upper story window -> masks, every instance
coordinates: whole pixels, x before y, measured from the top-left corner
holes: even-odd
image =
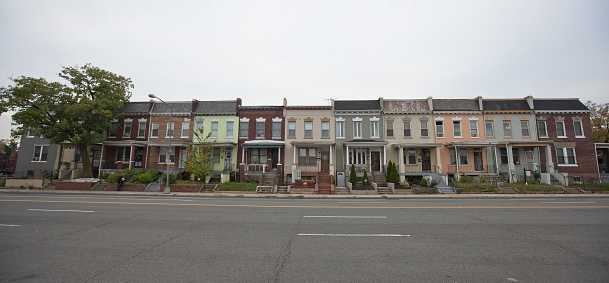
[[[421,137],[429,137],[428,120],[422,120],[420,121],[421,125]]]
[[[492,120],[488,121],[485,121],[485,127],[486,137],[494,137],[494,124]]]
[[[546,121],[544,120],[540,121],[537,121],[537,125],[538,133],[539,137],[547,138],[548,136],[546,124]]]
[[[436,122],[435,120],[436,130],[436,136],[440,138],[443,138],[445,136],[444,133],[444,124],[442,120],[437,120]]]
[[[459,120],[453,120],[453,131],[454,137],[462,137],[461,128],[461,121]]]
[[[281,128],[282,122],[280,121],[273,121],[272,126],[272,137],[275,138],[281,138]]]
[[[522,136],[525,137],[530,137],[529,121],[527,120],[521,120],[521,126]]]
[[[153,122],[152,124],[152,128],[150,136],[154,138],[157,138],[159,134],[159,122]]]
[[[291,138],[295,138],[296,136],[296,122],[294,121],[289,121],[288,124],[288,137]]]
[[[226,138],[233,138],[234,134],[234,121],[227,121],[226,124]]]
[[[503,128],[503,133],[504,137],[512,137],[511,122],[512,121],[504,121],[502,122]]]
[[[326,121],[322,121],[321,126],[321,137],[324,138],[329,138],[330,128],[330,122]]]
[[[395,137],[394,136],[393,121],[386,121],[386,137],[391,138]]]
[[[583,129],[583,125],[581,120],[574,120],[574,128],[575,136],[579,138],[583,138],[584,136]]]
[[[198,118],[195,121],[195,126],[194,130],[198,133],[200,133],[200,130],[203,128],[204,124],[204,119]]]
[[[124,121],[124,126],[123,137],[129,137],[131,136],[131,132],[132,122],[130,121]]]
[[[556,126],[556,129],[557,137],[562,138],[566,138],[566,134],[564,121],[557,121],[555,122]]]
[[[43,162],[47,161],[47,160],[49,145],[35,145],[34,148],[33,158],[32,161],[39,162]]]
[[[244,138],[248,138],[249,134],[249,121],[242,121],[240,122],[239,131],[239,137]]]
[[[478,126],[478,120],[470,120],[470,135],[472,138],[476,138],[479,137]]]
[[[112,121],[111,124],[111,128],[109,132],[108,133],[108,137],[116,137],[116,132],[118,129],[118,121]]]
[[[174,122],[168,122],[167,124],[166,137],[173,137],[174,127]]]
[[[257,121],[256,124],[256,138],[264,138],[265,136],[265,121]]]
[[[313,136],[313,122],[311,121],[305,121],[304,124],[304,137],[307,138],[312,138]]]
[[[146,123],[145,119],[144,121],[139,121],[138,126],[138,137],[145,137]]]
[[[412,136],[411,129],[411,121],[409,120],[405,120],[407,121],[403,121],[403,136],[404,138],[408,138]]]
[[[344,138],[345,136],[344,121],[337,121],[336,124],[336,138]]]
[[[370,122],[371,128],[371,137],[376,138],[380,137],[379,136],[379,122],[377,119],[376,121],[372,121]]]
[[[218,136],[219,125],[219,121],[212,121],[211,124],[211,128],[210,137],[213,138],[217,138]]]
[[[353,124],[353,137],[356,138],[362,138],[361,123],[361,121],[354,121]]]
[[[181,136],[183,138],[188,138],[189,134],[189,121],[184,121],[183,123],[182,121]]]

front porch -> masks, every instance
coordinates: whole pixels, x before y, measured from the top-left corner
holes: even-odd
[[[268,140],[255,140],[253,141],[245,141],[242,146],[241,161],[239,165],[239,178],[240,182],[262,182],[263,178],[265,177],[270,180],[270,176],[273,176],[273,185],[278,185],[283,184],[283,165],[281,162],[282,158],[282,149],[285,145],[284,141]]]
[[[345,169],[345,174],[348,181],[350,177],[352,164],[355,168],[358,182],[362,179],[364,172],[368,173],[369,178],[372,178],[372,174],[375,172],[379,172],[385,174],[387,164],[387,160],[386,146],[388,142],[370,140],[354,141],[345,142],[343,146],[346,154],[342,154],[348,158],[346,158]]]

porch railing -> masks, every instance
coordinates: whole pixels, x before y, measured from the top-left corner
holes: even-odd
[[[448,174],[463,173],[496,173],[497,169],[495,165],[485,165],[481,166],[467,165],[458,165],[460,166],[453,165],[449,165],[446,172],[444,172]]]

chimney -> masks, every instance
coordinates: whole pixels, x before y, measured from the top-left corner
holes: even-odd
[[[283,98],[283,105],[284,107],[287,106],[287,98]]]
[[[237,98],[237,100],[236,98],[237,106],[241,106],[242,104],[242,102],[241,98]]]
[[[483,110],[482,96],[479,96],[474,99],[478,100],[479,108],[479,110]]]
[[[428,106],[431,111],[433,111],[433,100],[432,96],[429,96],[427,99]]]
[[[197,99],[193,99],[192,102],[191,113],[194,113],[195,112],[198,101]]]
[[[534,109],[533,97],[532,96],[529,96],[525,97],[525,99],[526,100],[528,105],[531,110],[535,110]]]

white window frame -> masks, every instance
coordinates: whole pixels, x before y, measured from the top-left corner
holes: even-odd
[[[556,157],[557,165],[560,166],[578,166],[577,163],[575,148],[573,147],[557,147],[556,150]],[[572,162],[570,162],[569,157],[570,150],[573,153],[572,158]],[[561,161],[559,157],[562,157],[563,164]]]
[[[330,136],[330,122],[328,121],[322,121],[321,124],[321,138],[329,138]]]
[[[171,164],[173,164],[175,161],[175,153],[176,147],[174,146],[172,146],[172,153],[170,154],[168,154],[168,147],[160,147],[159,150],[159,164],[167,164],[167,156],[169,156]]]
[[[32,162],[47,162],[48,160],[48,154],[50,146],[48,145],[34,145],[33,155],[32,160]],[[36,154],[37,149],[35,148],[40,147],[38,154]],[[44,154],[45,152],[45,148],[46,150],[46,154]],[[44,155],[44,159],[43,161],[43,157]]]
[[[304,138],[313,138],[313,121],[305,121],[304,124]]]
[[[412,136],[412,124],[411,120],[403,120],[403,137],[406,138],[411,138]]]
[[[583,124],[581,120],[575,120],[573,121],[574,127],[574,131],[576,139],[577,138],[585,138],[583,126]],[[577,130],[578,128],[576,125],[579,125],[579,129],[580,129],[581,133],[579,135]]]
[[[139,120],[138,123],[138,133],[137,137],[140,138],[141,138],[145,137],[145,133],[146,129],[147,120],[143,119],[145,120]]]
[[[153,138],[158,138],[160,123],[158,122],[155,122],[151,123],[151,128],[150,137]],[[156,129],[156,133],[155,135],[155,131]]]
[[[167,122],[166,135],[166,137],[170,137],[170,130],[171,132],[171,138],[175,137],[174,136],[175,128],[175,122]]]
[[[417,165],[417,159],[416,148],[404,148],[403,151],[403,159],[404,165]],[[413,158],[414,156],[414,163],[409,159]]]
[[[296,121],[288,121],[288,138],[295,138],[296,136]]]
[[[471,119],[469,120],[470,126],[470,137],[474,138],[478,138],[481,136],[479,135],[478,120],[476,119]]]
[[[522,137],[531,137],[530,129],[529,120],[520,120],[521,128],[521,133]],[[526,127],[525,125],[526,122]]]
[[[116,151],[115,162],[119,163],[119,162],[123,163],[127,163],[130,161],[131,151],[131,146],[118,146]]]
[[[123,138],[127,137],[127,138],[131,137],[132,124],[132,120],[124,120],[123,137]]]
[[[561,121],[555,121],[556,128],[556,132],[557,138],[567,138],[565,124],[563,120],[559,120]],[[559,124],[561,125],[562,131],[562,135],[559,135]]]
[[[548,138],[548,134],[546,121],[544,120],[539,120],[538,122],[537,120],[537,124],[538,136],[541,138]],[[545,135],[542,135],[542,131],[540,129],[540,125],[542,125],[543,123],[543,134]]]
[[[336,138],[339,139],[344,139],[345,137],[345,127],[344,129],[345,122],[343,121],[336,121]]]
[[[436,137],[439,138],[445,138],[444,127],[444,120],[435,120],[434,122],[436,133]]]
[[[116,137],[117,132],[118,128],[118,120],[113,120],[115,121],[111,121],[111,127],[113,130],[112,132],[112,130],[108,132],[108,137]]]
[[[234,120],[227,120],[226,123],[226,138],[229,139],[233,138],[234,136]]]
[[[256,138],[259,139],[264,139],[266,130],[265,119],[257,119],[256,122]]]
[[[184,121],[182,122],[181,133],[181,138],[188,138],[189,136],[189,121]]]
[[[239,138],[249,138],[249,119],[247,120],[243,120],[243,118],[240,122],[239,129]]]
[[[421,137],[429,137],[429,126],[428,124],[429,120],[420,120],[421,130]]]
[[[361,165],[365,165],[366,163],[366,148],[349,148],[348,159],[349,164]]]
[[[196,118],[195,121],[195,126],[193,130],[194,132],[199,133],[200,133],[200,129],[204,127],[204,119],[200,118]]]
[[[210,138],[218,138],[219,134],[219,120],[215,120],[213,119],[211,120],[210,131]]]
[[[281,120],[277,121],[273,120],[272,125],[272,138],[275,139],[280,139],[281,137],[281,128],[282,122]]]
[[[453,137],[458,138],[463,138],[462,128],[461,121],[462,120],[453,120]]]
[[[502,127],[504,139],[506,137],[513,137],[513,134],[511,125],[511,121],[509,120],[502,120]],[[506,130],[510,131],[509,132],[509,135],[506,135]],[[506,122],[508,126],[506,129]]]
[[[362,137],[361,125],[361,121],[354,121],[353,124],[353,138],[356,139],[361,139]]]
[[[378,117],[375,121],[374,118],[371,118],[370,124],[371,134],[371,138],[378,138],[380,137],[379,128],[379,122]]]
[[[392,120],[387,120],[386,123],[386,137],[389,138],[394,138],[394,121]]]

